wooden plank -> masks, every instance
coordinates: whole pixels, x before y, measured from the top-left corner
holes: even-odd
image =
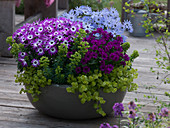
[[[42,18],[42,14],[40,13],[33,15],[29,17],[24,21],[20,23],[15,26],[15,31],[25,24],[28,23],[32,23],[36,21],[37,21]]]

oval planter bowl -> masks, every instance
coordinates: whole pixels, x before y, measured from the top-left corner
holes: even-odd
[[[32,102],[32,98],[30,94],[27,94],[28,97],[33,106],[41,113],[58,118],[67,119],[89,119],[101,117],[101,115],[95,112],[97,111],[93,108],[93,101],[89,102],[84,103],[86,104],[81,104],[80,100],[78,97],[78,93],[74,94],[72,93],[68,93],[66,90],[66,86],[51,85],[50,86],[46,86],[46,87],[41,89],[42,93],[39,96],[39,100],[36,102]],[[115,93],[105,93],[101,91],[100,94],[106,101],[106,102],[102,107],[106,114],[110,114],[112,112],[112,108],[115,102],[122,102],[126,92],[124,92],[119,90]]]

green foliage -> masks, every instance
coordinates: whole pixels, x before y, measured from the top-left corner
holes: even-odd
[[[17,70],[17,75],[15,75],[16,79],[15,82],[18,83],[22,84],[22,82],[25,86],[25,90],[23,87],[20,92],[20,93],[24,92],[25,93],[29,93],[31,94],[33,98],[33,102],[39,101],[38,100],[38,95],[42,93],[41,92],[40,89],[48,85],[51,85],[51,80],[46,78],[44,74],[44,71],[40,68],[46,67],[48,62],[47,58],[43,57],[40,59],[42,60],[39,69],[35,70],[35,68],[33,66],[24,68],[24,72],[18,71]]]
[[[68,77],[68,83],[72,85],[72,86],[67,88],[67,92],[75,93],[76,92],[80,92],[79,98],[81,99],[81,103],[83,103],[88,102],[92,100],[95,101],[94,107],[98,113],[99,113],[104,116],[106,115],[101,106],[103,104],[106,102],[100,95],[100,91],[102,91],[106,93],[114,93],[119,89],[122,91],[127,91],[125,90],[131,91],[136,90],[138,86],[136,83],[133,83],[133,79],[136,79],[138,75],[137,70],[133,69],[129,70],[131,65],[130,62],[125,67],[121,66],[117,68],[114,68],[112,72],[111,73],[106,75],[100,71],[96,70],[93,71],[95,72],[90,72],[89,74],[83,75],[82,74],[78,76],[70,75]]]

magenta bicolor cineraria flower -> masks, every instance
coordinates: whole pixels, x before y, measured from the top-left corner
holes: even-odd
[[[27,63],[23,58],[19,58],[18,61],[22,63],[20,64],[24,67],[27,67]]]
[[[19,52],[18,57],[21,58],[25,58],[26,55],[27,57],[27,53],[25,52]]]
[[[162,112],[158,114],[163,117],[168,117],[169,111],[167,108],[162,108],[161,111]]]
[[[114,115],[115,116],[121,116],[122,117],[123,116],[122,111],[124,111],[124,107],[122,103],[115,103],[113,107]]]
[[[33,23],[32,24],[28,23],[25,24],[16,31],[12,36],[12,37],[16,42],[17,43],[22,43],[26,49],[27,50],[20,51],[18,55],[18,58],[25,58],[26,55],[27,57],[27,53],[31,52],[31,56],[33,56],[33,58],[38,59],[43,55],[44,56],[51,57],[55,55],[57,55],[58,49],[58,45],[59,47],[62,43],[66,44],[66,45],[69,51],[72,51],[70,49],[74,41],[75,35],[83,25],[81,22],[74,21],[70,21],[72,20],[61,17],[59,18],[54,18],[48,19],[48,18],[42,21],[40,21],[40,20]],[[67,57],[69,58],[72,53],[70,52]],[[10,45],[9,49],[10,51],[12,47]],[[38,66],[36,63],[34,66]]]
[[[31,62],[33,67],[38,67],[36,66],[40,65],[39,60],[35,59],[34,58]]]

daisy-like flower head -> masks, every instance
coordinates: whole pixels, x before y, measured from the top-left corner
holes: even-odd
[[[48,51],[51,47],[50,45],[46,45],[44,49],[46,50],[44,51]]]
[[[51,56],[56,54],[58,52],[56,47],[54,46],[55,47],[51,47],[48,51],[48,52]]]
[[[21,58],[25,58],[26,55],[27,57],[27,53],[25,52],[19,52],[18,57]]]
[[[109,123],[104,123],[102,124],[101,124],[99,128],[112,128],[112,125],[111,127]]]
[[[52,38],[50,41],[49,39],[48,45],[52,46],[51,47],[55,45],[56,43]]]
[[[71,26],[71,29],[70,27],[71,32],[76,32],[77,28],[75,26]]]
[[[154,113],[149,113],[148,116],[147,120],[154,122],[156,119],[156,117]]]
[[[28,34],[30,35],[27,35],[26,39],[28,40],[32,40],[34,38],[33,34]]]
[[[128,107],[130,109],[135,109],[137,106],[134,101],[130,101]]]
[[[42,56],[44,53],[44,51],[42,47],[38,47],[40,48],[37,48],[36,53],[37,51],[38,55]]]
[[[24,59],[20,58],[17,60],[22,63],[20,64],[24,67],[27,67],[28,66],[26,61]]]
[[[63,36],[62,35],[58,35],[57,38],[60,42],[63,38]]]
[[[132,110],[129,110],[129,118],[132,118],[133,119],[137,117],[136,111],[134,109],[130,109]]]
[[[40,65],[39,60],[35,59],[34,58],[31,62],[33,67],[38,67]]]
[[[41,26],[39,27],[37,28],[39,29],[37,29],[39,33],[43,32],[44,28]]]
[[[161,111],[162,112],[158,114],[163,117],[168,117],[168,115],[170,112],[168,109],[169,108],[162,108]]]
[[[20,39],[21,43],[23,43],[27,40],[26,39],[24,36],[20,38],[22,39],[21,40]]]
[[[68,40],[65,39],[62,43],[67,45],[67,47],[69,47],[69,43]]]

